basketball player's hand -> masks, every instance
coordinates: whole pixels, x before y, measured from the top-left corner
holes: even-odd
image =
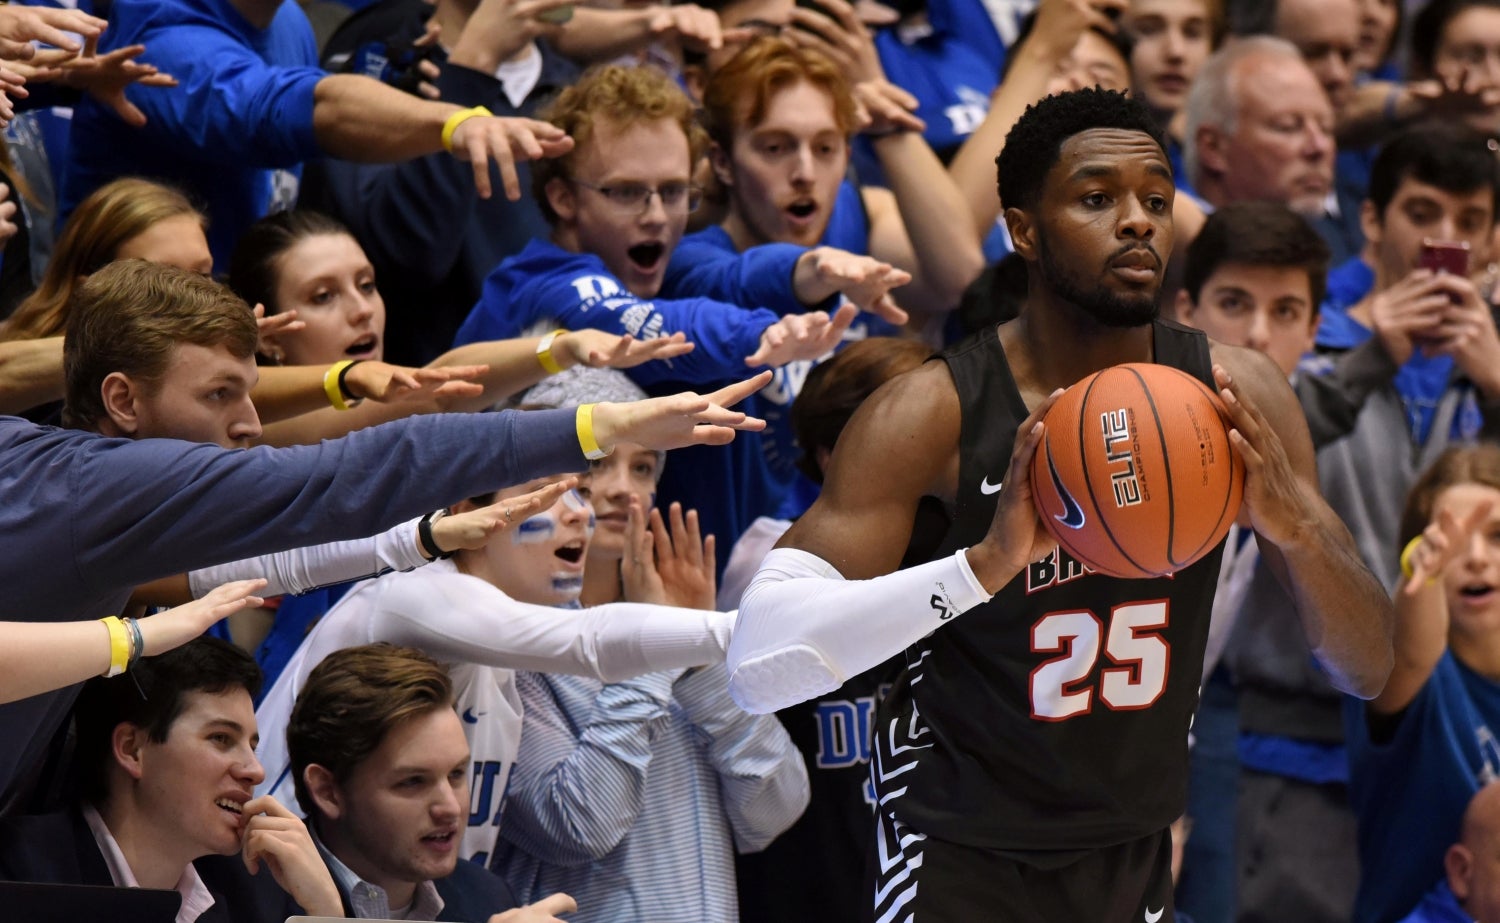
[[[746,380],[729,385],[707,395],[690,392],[638,401],[617,403],[608,402],[595,405],[592,418],[595,441],[603,451],[611,451],[617,442],[634,442],[647,448],[664,450],[697,444],[718,445],[732,441],[736,430],[757,431],[764,429],[766,421],[727,409],[758,391],[771,381],[772,375],[768,370]]]
[[[1489,501],[1479,503],[1464,520],[1459,521],[1447,510],[1441,511],[1427,526],[1412,549],[1406,563],[1410,563],[1411,575],[1402,586],[1402,593],[1408,596],[1415,596],[1425,588],[1436,588],[1441,592],[1441,576],[1448,564],[1461,554],[1472,538],[1486,523],[1493,509]]]
[[[831,316],[821,311],[787,315],[763,330],[757,351],[744,359],[749,367],[764,366],[779,367],[791,362],[817,359],[832,351],[842,339],[843,335],[858,314],[858,308],[846,302]]]
[[[499,500],[490,505],[444,516],[430,524],[433,541],[441,551],[473,550],[484,546],[497,534],[517,525],[536,513],[549,509],[569,490],[576,488],[579,479],[573,475],[520,496]]]
[[[1294,472],[1279,435],[1260,410],[1247,399],[1239,385],[1221,365],[1215,364],[1212,370],[1232,426],[1229,440],[1246,465],[1243,515],[1256,533],[1282,549],[1304,534],[1314,534],[1321,519],[1317,506],[1320,501],[1316,496],[1309,496],[1307,488]]]
[[[971,568],[987,592],[995,593],[1031,563],[1041,560],[1056,549],[1056,541],[1041,522],[1030,486],[1030,468],[1045,431],[1043,418],[1064,391],[1059,388],[1038,404],[1018,428],[1010,462],[1006,470],[989,531],[979,544],[970,548],[967,557]]]
[[[277,882],[310,916],[343,916],[342,901],[326,866],[304,823],[271,796],[266,795],[243,804],[242,858],[251,875],[258,873],[262,860]]]
[[[1383,348],[1397,367],[1406,363],[1417,346],[1434,342],[1439,335],[1439,329],[1452,303],[1447,290],[1440,285],[1438,274],[1426,269],[1418,269],[1385,290],[1372,296],[1370,304],[1371,325]]]
[[[1433,281],[1434,285],[1449,296],[1449,301],[1432,343],[1426,349],[1428,353],[1451,355],[1458,366],[1476,385],[1484,397],[1491,400],[1500,399],[1500,340],[1492,310],[1470,278],[1448,274],[1438,274]]]
[[[564,923],[556,914],[576,912],[577,905],[573,898],[564,893],[558,892],[541,899],[534,903],[490,916],[488,923]]]

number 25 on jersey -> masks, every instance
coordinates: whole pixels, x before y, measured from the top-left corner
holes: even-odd
[[[1030,675],[1031,716],[1039,721],[1061,721],[1091,712],[1097,698],[1105,707],[1117,711],[1145,709],[1155,703],[1165,689],[1170,660],[1170,647],[1160,631],[1168,626],[1168,601],[1159,600],[1121,604],[1111,609],[1107,626],[1094,611],[1085,609],[1048,612],[1031,627],[1031,650],[1035,653],[1057,653],[1034,668]],[[1090,679],[1102,655],[1109,664],[1097,671],[1097,679]]]

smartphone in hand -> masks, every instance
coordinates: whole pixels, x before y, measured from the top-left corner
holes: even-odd
[[[1464,241],[1437,240],[1428,238],[1423,240],[1419,258],[1420,267],[1440,273],[1445,272],[1455,275],[1467,277],[1469,273],[1469,263],[1470,245]]]

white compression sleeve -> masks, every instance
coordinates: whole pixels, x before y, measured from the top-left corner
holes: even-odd
[[[781,547],[770,552],[744,594],[727,661],[731,673],[730,690],[736,702],[750,713],[769,713],[839,688],[848,678],[874,666],[905,649],[956,616],[990,599],[968,565],[964,549],[952,556],[866,580],[846,581],[831,564],[805,551]]]
[[[219,585],[230,581],[265,577],[269,584],[258,594],[265,597],[303,593],[316,588],[377,575],[393,570],[407,571],[428,563],[418,545],[418,519],[413,519],[373,537],[300,548],[204,568],[188,573],[190,589],[194,598],[200,598]]]
[[[647,673],[723,662],[734,614],[634,603],[613,603],[585,609],[570,610],[521,602],[476,577],[454,574],[431,580],[412,578],[384,581],[374,611],[367,616],[373,638],[417,647],[440,659],[539,672],[556,672],[596,677],[614,683]]]

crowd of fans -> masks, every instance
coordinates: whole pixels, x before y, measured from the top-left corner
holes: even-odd
[[[702,0],[701,5],[569,0],[37,0],[0,7],[0,413],[0,533],[6,542],[0,661],[0,880],[176,890],[179,921],[277,922],[292,913],[456,921],[838,921],[869,914],[875,797],[868,773],[876,705],[904,666],[897,657],[774,717],[748,714],[731,697],[725,661],[740,595],[777,539],[814,501],[841,432],[866,396],[946,346],[1018,315],[1035,268],[1014,251],[995,158],[1022,112],[1045,96],[1097,85],[1142,99],[1169,142],[1177,241],[1159,303],[1164,316],[1267,355],[1292,383],[1314,443],[1322,491],[1396,601],[1395,672],[1369,702],[1338,692],[1248,527],[1230,530],[1212,614],[1186,812],[1174,829],[1179,921],[1500,921],[1500,632],[1500,0]],[[935,499],[917,509],[920,534],[941,533],[953,514]]]

